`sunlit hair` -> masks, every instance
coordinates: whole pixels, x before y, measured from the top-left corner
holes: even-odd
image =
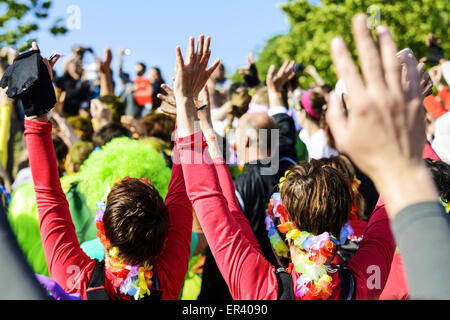
[[[343,225],[349,220],[349,216],[353,205],[353,199],[351,187],[344,175],[334,168],[320,160],[312,160],[308,163],[303,163],[290,169],[291,173],[285,179],[280,190],[282,201],[288,213],[289,217],[296,225],[299,230],[308,232],[317,235],[328,232],[338,238]]]
[[[125,178],[114,185],[107,198],[106,209],[103,218],[105,234],[112,247],[118,247],[122,258],[132,265],[144,263],[147,260],[158,256],[162,250],[168,233],[169,221],[168,212],[163,200],[152,183],[146,179]]]
[[[355,179],[355,169],[349,158],[344,155],[340,155],[326,159],[320,159],[325,163],[323,164],[329,165],[337,170],[344,175],[350,187],[354,187]],[[352,196],[353,194],[353,203],[356,207],[356,212],[357,217],[361,219],[364,215],[365,209],[365,201],[362,195],[357,190],[353,190]]]

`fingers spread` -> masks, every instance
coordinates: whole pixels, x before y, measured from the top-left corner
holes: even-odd
[[[274,76],[275,70],[275,66],[273,65],[272,64],[269,68],[267,76],[267,81],[270,82],[271,82]]]
[[[342,141],[344,141],[347,127],[347,119],[345,115],[345,111],[344,107],[342,103],[334,91],[330,95],[328,106],[328,109],[326,113],[326,120],[329,125],[332,132],[335,140],[339,147],[346,144]]]
[[[366,81],[366,85],[379,89],[386,89],[381,60],[376,46],[373,39],[370,31],[367,26],[366,16],[363,14],[357,14],[353,20],[353,31],[359,58],[361,65],[362,72]]]
[[[184,60],[182,55],[180,46],[177,46],[176,49],[176,61],[175,70],[175,74],[178,74],[180,71],[181,73],[184,66]]]
[[[420,76],[417,67],[416,61],[413,56],[409,53],[405,58],[406,71],[407,75],[406,76],[408,80],[407,91],[407,99],[410,100],[416,99],[421,97],[422,92],[420,88]]]
[[[215,70],[220,64],[220,60],[218,57],[213,64],[214,65],[211,65],[207,70],[206,68],[206,72],[208,75],[208,79],[209,77]]]
[[[377,28],[378,39],[379,37],[380,49],[383,63],[383,67],[385,72],[385,77],[386,83],[388,87],[397,99],[401,99],[403,96],[401,81],[401,66],[399,60],[396,55],[397,51],[397,47],[388,28],[384,26],[381,26]]]
[[[361,78],[358,70],[350,55],[343,39],[341,38],[334,38],[331,44],[331,48],[332,58],[339,78],[343,79],[348,92],[352,94],[349,95],[350,100],[354,95],[365,91],[365,88]]]
[[[197,56],[198,57],[203,57],[204,53],[204,49],[203,51],[204,45],[204,36],[205,35],[201,34],[198,39]],[[201,61],[201,58],[200,59]]]
[[[186,55],[186,65],[191,65],[195,63],[195,38],[190,36],[189,43]]]

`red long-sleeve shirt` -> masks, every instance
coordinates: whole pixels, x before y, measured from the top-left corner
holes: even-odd
[[[409,287],[406,273],[402,257],[400,252],[396,252],[393,259],[391,270],[384,289],[380,296],[380,300],[403,300],[409,298]],[[441,160],[435,152],[431,146],[429,142],[427,142],[424,149],[423,156],[424,160],[428,158],[432,160],[439,161]]]
[[[445,87],[440,91],[438,93],[438,97],[431,95],[425,97],[424,102],[425,109],[430,113],[433,118],[437,119],[443,115],[448,112],[448,108],[450,107],[450,93],[449,88]]]
[[[262,300],[267,299],[277,300],[278,284],[274,266],[269,263],[255,245],[253,236],[249,227],[241,227],[248,224],[239,209],[230,213],[220,182],[224,179],[228,179],[224,172],[215,169],[206,147],[201,141],[202,135],[197,133],[193,135],[178,139],[178,145],[188,197],[192,202],[202,228],[220,271],[226,282],[234,299]],[[388,217],[384,205],[378,205],[372,215],[364,235],[364,238],[357,253],[349,262],[348,267],[354,276],[356,283],[356,299],[370,299],[378,297],[383,288],[389,273],[395,248],[394,240],[390,229]],[[330,299],[338,299],[340,295],[340,282],[339,277],[337,273],[331,275],[337,285]],[[298,274],[292,270],[293,285],[295,289]]]
[[[60,184],[51,133],[52,127],[51,123],[47,123],[25,120],[25,133],[33,179],[36,193],[41,235],[44,251],[51,278],[59,284],[69,293],[78,293],[86,300],[86,290],[94,270],[95,260],[89,258],[81,249],[77,238],[66,198]],[[160,281],[163,292],[162,298],[174,300],[178,299],[184,280],[188,265],[192,227],[192,207],[186,193],[181,166],[174,163],[172,175],[165,203],[168,209],[170,223],[167,240],[160,256],[151,262]],[[116,299],[116,291],[112,284],[112,276],[106,269],[105,288],[110,297]]]

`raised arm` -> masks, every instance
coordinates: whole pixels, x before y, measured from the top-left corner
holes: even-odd
[[[234,184],[230,173],[219,147],[216,134],[213,128],[210,109],[209,91],[206,85],[199,94],[199,105],[206,105],[206,107],[198,111],[199,123],[209,149],[209,152],[213,159],[219,179],[220,186],[227,202],[229,210],[246,235],[249,240],[253,244],[256,249],[260,250],[260,247],[253,233],[249,222],[240,209],[236,196]],[[162,85],[166,93],[157,95],[163,102],[162,108],[167,114],[176,115],[176,104],[173,89],[166,85]]]
[[[219,64],[218,59],[209,69],[207,66],[210,54],[209,47],[210,38],[206,38],[206,45],[202,34],[199,38],[197,53],[194,49],[194,37],[190,41],[186,63],[184,61],[179,47],[177,47],[176,75],[174,88],[177,107],[179,138],[177,146],[180,152],[180,158],[188,196],[192,203],[218,266],[232,294],[234,299],[277,299],[277,285],[274,267],[268,263],[260,252],[253,247],[229,211],[227,202],[221,190],[216,169],[208,152],[206,144],[203,140],[203,134],[198,130],[197,111],[194,102],[210,75]]]
[[[342,38],[334,39],[331,45],[333,60],[339,77],[343,78],[348,91],[350,110],[347,117],[341,101],[332,93],[328,107],[327,119],[339,150],[347,154],[373,181],[385,200],[388,215],[397,227],[395,231],[398,244],[404,258],[412,297],[435,298],[439,295],[430,293],[430,283],[438,284],[441,298],[448,298],[450,290],[447,282],[443,283],[436,279],[445,279],[448,272],[442,262],[450,260],[450,254],[448,250],[441,251],[438,260],[431,250],[426,250],[428,243],[438,243],[448,237],[450,229],[449,220],[441,206],[439,211],[438,193],[422,159],[425,142],[424,113],[422,105],[424,95],[420,85],[420,77],[414,57],[408,53],[403,54],[404,68],[396,57],[397,47],[387,27],[379,26],[377,30],[380,48],[380,53],[371,36],[364,14],[358,14],[353,21],[353,28],[356,45],[359,55],[364,82]],[[425,221],[433,221],[440,226],[439,233],[431,232],[425,234],[423,227],[432,226]],[[416,262],[420,260],[433,260],[432,272],[423,272],[423,266]],[[409,241],[417,246],[417,252],[404,242],[404,235],[410,235]],[[407,221],[409,225],[398,226]],[[407,84],[401,79],[408,79]]]
[[[43,115],[38,116],[34,113],[26,113],[25,128],[25,135],[29,156],[29,160],[33,178],[39,216],[41,237],[48,267],[51,277],[63,286],[66,291],[72,293],[81,293],[82,289],[79,280],[86,275],[86,271],[91,269],[90,264],[95,263],[84,254],[79,245],[66,198],[61,187],[52,140],[52,125],[48,121],[45,111],[49,106],[34,105],[33,111]],[[26,101],[30,103],[35,102],[32,94]],[[50,79],[43,77],[38,81],[50,81]],[[39,50],[36,44],[32,44],[34,50]],[[48,61],[44,60],[46,64],[50,68]],[[31,109],[24,105],[26,111]]]
[[[190,246],[192,230],[193,216],[193,211],[191,203],[187,196],[183,174],[179,159],[178,149],[175,147],[173,151],[173,161],[172,174],[167,195],[165,201],[169,214],[169,218],[170,224],[167,239],[164,250],[161,255],[155,263],[155,270],[163,269],[164,273],[161,274],[161,282],[173,284],[164,293],[163,299],[168,299],[175,300],[179,297],[187,271],[190,254]],[[167,276],[167,282],[163,279]]]
[[[199,118],[200,126],[207,143],[209,152],[213,160],[219,180],[220,187],[227,202],[228,208],[235,221],[242,230],[249,241],[255,249],[262,252],[259,244],[255,237],[249,222],[241,210],[236,195],[236,190],[232,178],[225,160],[222,156],[219,145],[217,140],[217,136],[214,131],[212,121],[209,94],[207,86],[202,89],[199,99],[203,102],[200,104],[206,104],[205,108],[197,112]]]

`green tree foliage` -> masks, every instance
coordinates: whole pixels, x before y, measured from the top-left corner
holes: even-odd
[[[24,0],[20,1],[14,0],[0,0],[0,47],[12,47],[20,51],[30,47],[32,41],[36,41],[31,35],[39,29],[38,21],[48,18],[48,16],[52,1],[46,0]],[[62,19],[58,17],[49,28],[49,32],[55,35],[64,34],[68,31],[62,24]]]
[[[450,44],[448,40],[449,17],[450,8],[448,0],[387,0],[383,1],[353,0],[322,0],[318,5],[306,0],[290,0],[279,7],[287,14],[289,26],[289,33],[277,35],[267,41],[263,49],[258,55],[257,66],[261,77],[265,77],[271,64],[278,66],[286,59],[294,59],[305,66],[309,64],[314,65],[325,81],[331,84],[335,83],[336,77],[330,54],[330,43],[333,37],[340,35],[344,38],[356,59],[356,52],[352,40],[351,22],[354,15],[359,12],[366,12],[370,23],[375,25],[377,15],[379,11],[379,22],[390,27],[399,49],[408,47],[412,49],[418,59],[429,55],[425,40],[428,33],[433,32],[442,42],[442,46],[445,54],[450,52]],[[314,80],[304,74],[299,80],[302,85],[306,85]]]

